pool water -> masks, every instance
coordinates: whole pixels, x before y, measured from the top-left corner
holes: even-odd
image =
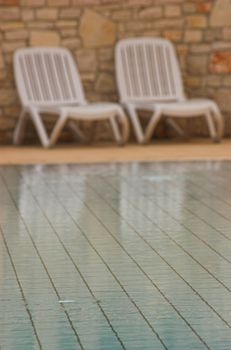
[[[83,349],[90,350],[145,349],[160,350],[231,350],[231,162],[159,162],[149,163],[37,166],[6,166],[0,168],[0,350],[73,350]]]

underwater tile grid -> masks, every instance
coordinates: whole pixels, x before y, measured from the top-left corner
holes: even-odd
[[[203,350],[231,350],[231,162],[210,162],[101,164],[97,165],[21,166],[4,166],[0,168],[0,350],[31,350],[35,349],[52,350],[115,350],[119,349],[136,350]]]

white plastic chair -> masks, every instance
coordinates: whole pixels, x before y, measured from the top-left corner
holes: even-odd
[[[145,143],[150,140],[158,123],[163,116],[168,117],[168,121],[178,133],[183,134],[183,131],[171,117],[192,117],[205,116],[210,135],[214,141],[219,141],[223,134],[223,118],[217,105],[214,101],[207,99],[196,99],[188,100],[185,98],[179,66],[175,51],[173,45],[167,39],[153,38],[128,38],[118,42],[116,48],[116,67],[117,83],[120,95],[120,101],[128,111],[137,139],[139,143]],[[142,129],[138,113],[139,110],[145,110],[152,111],[153,113],[145,130]]]
[[[88,104],[85,99],[81,82],[77,67],[69,51],[63,48],[59,48],[38,47],[36,48],[27,48],[17,50],[14,56],[14,64],[16,84],[22,105],[22,110],[14,134],[14,144],[18,144],[22,142],[28,114],[30,116],[34,124],[41,142],[44,147],[48,147],[54,145],[67,121],[71,129],[81,138],[85,138],[73,120],[88,120],[93,121],[106,119],[110,121],[116,141],[120,144],[126,143],[129,133],[129,125],[125,114],[121,106],[115,103],[94,103]],[[49,139],[42,120],[41,114],[47,112],[57,114],[59,117]],[[120,122],[122,131],[120,130],[118,122]]]

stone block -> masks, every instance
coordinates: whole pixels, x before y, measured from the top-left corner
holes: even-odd
[[[16,20],[20,19],[20,12],[19,8],[13,7],[5,7],[0,9],[0,21],[5,20]]]
[[[7,75],[6,70],[4,69],[0,69],[0,85],[2,82],[3,81],[6,79]]]
[[[187,45],[183,44],[179,44],[176,46],[176,50],[178,54],[182,56],[186,56],[188,53],[189,49]]]
[[[231,28],[224,28],[223,31],[223,39],[229,41],[231,40]]]
[[[84,82],[88,82],[93,83],[95,80],[95,73],[93,72],[85,72],[81,74],[81,80]]]
[[[188,57],[188,71],[190,74],[201,75],[205,74],[207,73],[208,65],[208,59],[207,55],[192,55]]]
[[[229,27],[231,22],[231,4],[230,0],[216,0],[211,16],[210,21],[210,25],[216,27],[225,27],[225,26]]]
[[[31,9],[25,8],[27,9],[22,9],[21,12],[21,16],[23,20],[24,21],[26,22],[34,20],[34,11]]]
[[[53,29],[54,27],[54,26],[53,22],[47,21],[31,21],[33,22],[29,22],[27,25],[30,30],[38,30]]]
[[[89,48],[94,47],[99,47],[113,45],[115,41],[116,37],[116,27],[114,23],[103,16],[91,10],[87,9],[84,13],[80,25],[80,34],[83,40],[84,46]]]
[[[64,9],[60,9],[60,15],[59,15],[61,19],[77,19],[79,18],[81,14],[81,10],[78,8],[62,8]]]
[[[220,29],[212,28],[213,29],[208,28],[210,29],[205,29],[204,32],[204,41],[207,42],[212,42],[222,40],[222,33]]]
[[[47,7],[36,10],[36,18],[38,18],[40,20],[56,20],[58,17],[58,10],[53,8],[45,8]]]
[[[203,79],[199,77],[191,76],[187,76],[184,81],[185,83],[185,85],[189,86],[187,87],[197,88],[201,87],[203,84]]]
[[[78,22],[75,20],[60,20],[62,21],[57,21],[55,24],[57,28],[71,28],[76,27]]]
[[[73,50],[77,49],[81,47],[81,40],[78,38],[68,38],[63,40],[62,39],[61,46],[63,46],[71,50]]]
[[[126,32],[124,36],[126,37],[130,37],[135,35],[128,35],[127,32],[132,32],[136,33],[137,32],[141,32],[154,29],[153,28],[153,23],[152,23],[149,21],[139,21],[141,22],[135,21],[129,21],[131,22],[126,22],[123,27],[123,31]],[[156,26],[156,21],[155,24]]]
[[[97,60],[96,51],[92,49],[81,49],[76,52],[76,57],[79,70],[82,71],[89,72],[96,71],[97,67]]]
[[[212,8],[212,1],[201,1],[196,4],[196,8],[197,12],[204,13],[210,13]]]
[[[107,62],[100,62],[99,67],[100,71],[107,72],[113,72],[115,71],[115,67],[114,62],[110,62],[111,61]]]
[[[212,55],[210,67],[210,71],[213,73],[231,73],[231,51],[219,51],[221,52],[216,52]]]
[[[158,4],[161,5],[177,4],[182,4],[186,1],[184,0],[154,0],[153,2]]]
[[[104,48],[99,50],[99,60],[104,62],[105,61],[112,61],[114,58],[114,48]]]
[[[165,7],[165,11],[164,13],[165,17],[177,17],[181,16],[181,7],[178,5],[169,5]]]
[[[196,3],[190,2],[185,2],[183,5],[183,12],[187,14],[191,14],[196,13],[197,9],[196,7]]]
[[[26,41],[10,41],[8,42],[4,42],[2,46],[2,49],[4,53],[8,53],[13,54],[13,53],[16,49],[26,47],[27,45],[26,46]]]
[[[20,4],[20,0],[0,0],[0,6],[16,6]]]
[[[139,5],[144,6],[149,6],[153,4],[153,0],[126,0],[126,6],[129,7],[135,7]]]
[[[143,36],[150,37],[160,37],[162,34],[163,33],[159,30],[147,30],[143,31]],[[134,37],[134,36],[132,33],[130,37]],[[169,40],[171,40],[170,38]]]
[[[46,31],[40,30],[42,31],[32,31],[30,34],[30,45],[33,46],[59,46],[60,44],[60,38],[59,34],[55,31]]]
[[[110,92],[114,92],[116,91],[116,87],[115,80],[113,75],[108,73],[100,73],[97,79],[95,86],[96,91],[99,92],[105,93]]]
[[[15,119],[14,119],[12,114],[10,114],[10,118],[9,119],[9,115],[6,114],[5,109],[3,113],[2,111],[1,119],[0,130],[5,132],[6,130],[10,130],[12,132],[14,130],[15,124]]]
[[[220,107],[223,112],[230,112],[231,110],[231,102],[230,93],[230,89],[226,88],[219,88],[215,96],[216,100]]]
[[[186,30],[184,36],[184,41],[187,43],[193,43],[202,41],[203,33],[202,31],[198,30]]]
[[[225,76],[223,80],[223,85],[229,87],[231,87],[231,75],[227,75],[229,76]]]
[[[186,17],[186,26],[189,28],[205,28],[207,25],[207,20],[206,16],[202,15],[191,15]]]
[[[207,77],[207,84],[208,86],[217,87],[221,86],[222,82],[222,80],[220,76],[216,75],[211,75]]]
[[[4,64],[4,60],[2,52],[0,50],[0,70],[4,69],[5,65]]]
[[[201,43],[202,44],[194,44],[190,46],[190,53],[198,53],[196,54],[203,53],[209,53],[211,50],[211,46],[209,44],[205,44]]]
[[[164,19],[156,20],[153,25],[152,23],[152,28],[155,27],[155,29],[158,28],[164,29],[168,28],[170,30],[171,28],[175,29],[182,28],[184,24],[184,20],[181,18],[178,19],[174,18],[170,18],[168,19]]]
[[[21,0],[21,6],[34,7],[41,7],[45,5],[45,0]]]
[[[17,100],[17,96],[16,91],[12,89],[8,89],[4,88],[5,89],[0,89],[0,106],[4,107],[7,106],[14,104]]]
[[[101,1],[102,0],[72,0],[72,4],[75,6],[85,6],[96,5],[100,5]]]
[[[48,6],[61,7],[65,7],[70,5],[70,0],[48,0]]]
[[[12,117],[7,119],[12,119],[14,123],[15,121],[14,119],[18,117],[21,109],[21,106],[16,103],[18,102],[17,100],[15,104],[7,106],[4,109],[4,114]]]
[[[211,46],[212,46],[213,51],[230,51],[231,49],[231,42],[223,41],[216,41],[214,42],[213,42]]]
[[[145,8],[139,12],[139,18],[146,19],[151,19],[158,18],[162,17],[163,13],[163,10],[161,6],[155,6],[151,7]]]
[[[182,31],[178,30],[171,30],[169,31],[164,31],[164,37],[172,41],[177,42],[181,41],[182,37]]]
[[[24,28],[25,26],[26,25],[22,22],[18,21],[8,21],[10,22],[6,21],[8,22],[0,22],[0,30],[5,31],[15,30]]]
[[[60,33],[63,38],[70,38],[68,39],[75,37],[79,36],[78,35],[77,30],[76,28],[63,28],[65,29],[60,29]]]
[[[112,14],[112,19],[118,21],[126,21],[131,19],[132,12],[129,10],[117,10],[119,11],[114,11]]]
[[[29,36],[29,32],[25,29],[19,29],[21,30],[17,30],[7,31],[5,35],[5,36],[7,40],[23,40],[28,38]]]

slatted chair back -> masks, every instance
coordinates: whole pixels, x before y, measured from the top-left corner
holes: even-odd
[[[82,86],[77,67],[70,53],[67,49],[59,48],[37,47],[35,48],[25,48],[17,50],[14,56],[14,64],[16,84],[21,101],[24,106],[36,105],[37,106],[49,106],[79,104],[86,104]]]
[[[175,50],[171,42],[165,39],[155,38],[133,38],[131,39],[123,39],[117,43],[115,56],[116,60],[116,67],[117,83],[120,95],[121,102],[159,102],[176,101],[184,99],[184,95],[183,88],[179,66]]]

